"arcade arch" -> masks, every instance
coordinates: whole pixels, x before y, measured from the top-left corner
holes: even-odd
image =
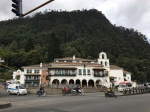
[[[68,81],[65,79],[64,78],[61,82],[61,84],[68,84]]]
[[[59,80],[58,79],[54,79],[52,82],[52,84],[59,84]]]
[[[84,78],[82,81],[82,87],[87,87],[87,82]]]
[[[88,82],[88,87],[94,87],[94,82],[91,78]]]
[[[69,82],[69,84],[74,84],[74,80],[72,79],[70,79]]]
[[[81,85],[81,83],[79,79],[76,80],[76,85]]]

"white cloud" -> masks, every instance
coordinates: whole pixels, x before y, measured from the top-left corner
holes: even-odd
[[[150,26],[149,27],[150,19],[150,0],[54,0],[54,1],[46,5],[30,14],[31,15],[37,12],[41,11],[41,12],[47,9],[56,10],[60,10],[60,9],[69,11],[74,10],[90,9],[94,8],[97,9],[103,13],[108,19],[112,24],[116,24],[118,26],[123,26],[129,28],[133,28],[138,31],[150,38],[150,32],[149,34]],[[3,20],[11,19],[16,16],[11,12],[12,6],[11,8],[12,0],[1,0],[0,9],[0,21]],[[49,0],[22,0],[23,2],[23,13],[27,12],[32,9]]]

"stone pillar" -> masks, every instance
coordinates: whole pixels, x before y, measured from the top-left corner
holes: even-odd
[[[98,88],[96,86],[96,82],[94,82],[94,88]]]
[[[87,88],[89,86],[87,81]]]
[[[82,87],[82,82],[80,82],[80,87]]]
[[[52,88],[52,81],[50,79],[49,83],[49,87]]]
[[[74,79],[74,85],[76,85],[76,81]]]

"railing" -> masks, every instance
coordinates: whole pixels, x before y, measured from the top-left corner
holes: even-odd
[[[150,93],[150,88],[146,87],[139,87],[135,88],[127,89],[123,90],[123,95],[128,95],[139,94]]]
[[[94,74],[94,77],[104,77],[104,75],[98,75]]]
[[[25,82],[39,82],[41,80],[37,79],[39,80],[32,80],[34,79],[27,80],[26,78]]]
[[[53,77],[57,76],[55,77],[60,76],[76,76],[76,74],[55,74],[53,75],[49,75],[51,76],[55,76]]]

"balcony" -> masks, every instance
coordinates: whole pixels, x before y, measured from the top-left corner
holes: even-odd
[[[52,75],[48,75],[54,77],[58,77],[62,76],[63,77],[71,77],[69,76],[73,77],[77,75],[75,74],[56,74]]]
[[[33,80],[29,79],[27,80],[26,78],[25,82],[39,82],[41,80]]]
[[[95,74],[94,73],[94,77],[106,77],[103,75],[97,74],[99,75]]]

